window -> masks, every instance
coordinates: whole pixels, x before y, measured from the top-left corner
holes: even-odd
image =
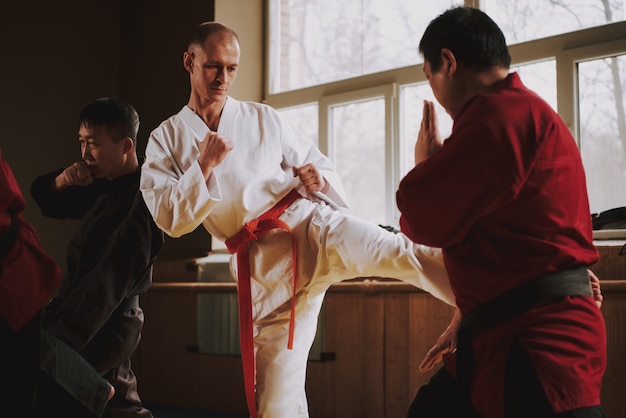
[[[499,25],[504,34],[508,44],[515,44],[527,41],[601,25],[626,19],[626,3],[622,0],[528,0],[522,1],[484,0],[482,9]]]
[[[357,215],[376,223],[397,226],[398,216],[395,204],[395,192],[400,179],[413,167],[413,148],[421,119],[423,100],[435,100],[424,76],[417,47],[422,34],[429,21],[453,5],[480,6],[500,25],[509,41],[512,60],[511,70],[519,73],[525,85],[539,94],[558,112],[573,132],[580,147],[586,171],[592,213],[626,205],[626,128],[624,84],[626,80],[626,0],[530,0],[526,2],[487,0],[417,2],[397,0],[366,0],[338,2],[331,0],[269,0],[268,70],[266,103],[289,113],[302,106],[310,109],[306,115],[289,117],[291,121],[308,135],[319,136],[319,148],[334,161],[346,186],[349,202]],[[439,129],[444,139],[451,130],[453,120],[438,106]]]
[[[516,66],[511,67],[510,70],[518,73],[524,84],[528,88],[532,90],[539,95],[551,105],[554,110],[558,110],[557,103],[557,91],[556,84],[557,80],[556,71],[556,62],[553,58],[549,60]]]
[[[318,106],[316,102],[312,104],[306,104],[299,106],[287,108],[278,108],[279,113],[281,113],[283,118],[290,121],[290,123],[297,127],[303,135],[319,146],[318,139],[319,138],[318,129],[319,125],[318,120]]]
[[[582,61],[577,64],[577,80],[579,96],[579,132],[581,152],[587,175],[587,183],[592,213],[598,213],[616,207],[626,206],[626,77],[626,54]]]
[[[420,63],[421,59],[417,49],[417,43],[423,29],[434,16],[449,7],[463,2],[450,0],[426,1],[385,0],[272,0],[270,4],[270,34],[269,49],[271,66],[268,86],[270,93],[277,93]]]
[[[386,108],[384,96],[378,96],[374,93],[361,100],[344,98],[343,102],[340,97],[331,97],[326,99],[329,119],[329,133],[328,142],[330,151],[329,156],[335,163],[337,171],[343,182],[348,200],[355,215],[375,223],[386,219],[386,191],[385,164],[387,151],[385,137],[385,120]]]

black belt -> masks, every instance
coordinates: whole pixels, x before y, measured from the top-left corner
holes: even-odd
[[[475,363],[472,344],[474,334],[495,328],[502,321],[515,317],[535,305],[558,300],[568,296],[593,296],[588,273],[586,267],[581,267],[551,274],[542,277],[532,282],[521,285],[502,294],[479,306],[474,310],[463,316],[458,334],[456,359],[457,365],[457,377],[462,397],[469,398],[472,376],[472,370]]]
[[[2,259],[11,251],[18,236],[20,228],[20,223],[18,218],[15,216],[11,218],[11,222],[10,226],[0,237],[0,260]]]

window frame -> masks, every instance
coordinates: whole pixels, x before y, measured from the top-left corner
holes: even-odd
[[[399,160],[397,142],[397,129],[394,129],[398,120],[397,115],[398,102],[397,97],[397,88],[395,83],[388,83],[382,85],[359,89],[337,94],[322,96],[319,101],[319,147],[322,152],[334,161],[335,153],[333,141],[331,141],[333,124],[332,115],[333,107],[372,100],[380,99],[384,100],[385,106],[385,164],[385,220],[379,222],[386,222],[395,216],[395,198],[392,191],[388,186],[395,183],[394,173],[399,171],[395,169]]]
[[[616,55],[626,55],[626,35],[623,39],[619,39],[573,48],[563,50],[557,62],[557,90],[560,82],[565,86],[572,86],[564,92],[564,96],[567,96],[562,107],[559,103],[559,114],[563,117],[571,131],[573,132],[579,146],[581,145],[580,128],[578,82],[578,64],[587,61],[605,58]],[[559,75],[563,80],[558,80]],[[558,67],[560,62],[561,68]]]
[[[419,64],[317,85],[281,93],[269,94],[269,61],[271,57],[266,56],[265,83],[263,102],[275,108],[285,108],[314,103],[318,103],[319,131],[319,147],[322,152],[332,158],[332,145],[329,141],[331,125],[329,118],[330,107],[339,103],[345,104],[351,99],[359,101],[381,97],[380,91],[385,91],[386,114],[385,119],[389,126],[385,126],[386,138],[385,174],[386,182],[386,219],[380,221],[396,226],[398,217],[395,201],[395,191],[401,179],[401,166],[399,154],[401,149],[401,115],[399,91],[405,84],[428,83],[423,72],[423,64]],[[508,45],[512,58],[511,67],[552,59],[556,61],[557,111],[570,129],[580,147],[580,138],[578,121],[577,68],[578,62],[626,52],[626,20],[516,44]],[[465,2],[465,6],[478,7],[479,0]],[[270,39],[269,30],[266,30],[266,51],[270,50],[268,43]],[[270,9],[268,0],[266,23],[268,27]]]

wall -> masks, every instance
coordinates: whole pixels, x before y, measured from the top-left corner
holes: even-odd
[[[231,27],[239,36],[241,48],[241,58],[236,81],[230,91],[231,96],[239,100],[259,101],[263,98],[264,68],[264,41],[263,37],[264,11],[263,1],[237,0],[215,0],[215,19]]]
[[[77,223],[69,221],[62,223],[48,220],[42,217],[29,195],[30,184],[39,174],[66,165],[79,158],[77,135],[79,113],[83,105],[99,96],[120,94],[120,33],[119,2],[105,2],[78,0],[70,0],[63,2],[26,2],[1,0],[0,5],[0,49],[3,64],[0,68],[0,122],[2,126],[0,145],[4,157],[10,164],[26,199],[25,215],[39,231],[45,248],[59,263],[63,263],[66,244]]]
[[[84,105],[101,96],[121,96],[138,108],[141,120],[138,149],[142,155],[150,131],[187,102],[189,92],[188,78],[182,66],[182,55],[192,30],[200,22],[214,19],[214,1],[201,0],[155,1],[141,0],[128,1],[70,0],[62,2],[0,0],[0,49],[3,64],[0,68],[0,121],[3,127],[0,143],[3,155],[11,165],[27,202],[25,215],[40,233],[44,247],[63,268],[66,246],[77,227],[77,222],[52,220],[41,215],[29,193],[30,185],[38,175],[70,164],[79,158],[77,136],[79,112]],[[253,7],[244,7],[243,1],[230,2],[223,0],[221,8],[227,18],[237,29],[243,41],[255,46],[249,52],[251,81],[243,68],[239,75],[240,94],[243,99],[258,99],[260,95],[260,66],[256,64],[260,39],[256,32],[262,21],[260,14],[253,19],[254,13],[260,13],[262,2],[250,2]],[[177,240],[168,239],[162,257],[200,256],[211,247],[210,239],[204,231],[198,231]],[[235,3],[247,11],[241,21],[236,14]],[[255,32],[248,36],[247,28],[254,28]]]
[[[189,77],[183,66],[182,57],[194,28],[202,22],[214,20],[214,2],[205,0],[178,0],[174,2],[168,1],[134,0],[122,2],[121,16],[123,39],[120,54],[122,59],[121,90],[126,98],[136,106],[141,118],[139,149],[142,155],[150,132],[164,120],[176,113],[189,101]],[[160,258],[172,258],[196,256],[203,256],[211,247],[210,237],[201,226],[190,234],[177,239],[167,238]]]

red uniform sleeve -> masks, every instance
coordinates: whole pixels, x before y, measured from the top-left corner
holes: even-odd
[[[0,315],[14,330],[18,330],[32,318],[42,307],[60,282],[61,276],[61,271],[54,261],[42,248],[39,237],[32,225],[25,220],[21,213],[25,207],[24,199],[12,171],[0,153],[0,234],[6,233],[14,219],[18,224],[18,232],[17,237],[12,243],[10,249],[0,261]]]
[[[396,196],[398,207],[401,213],[401,230],[414,241],[431,246],[443,248],[458,244],[477,221],[483,216],[514,197],[516,186],[523,173],[524,164],[517,162],[518,158],[501,138],[506,138],[505,133],[500,131],[502,124],[492,125],[474,119],[470,116],[459,120],[452,135],[445,142],[440,151],[411,170],[400,183]]]

